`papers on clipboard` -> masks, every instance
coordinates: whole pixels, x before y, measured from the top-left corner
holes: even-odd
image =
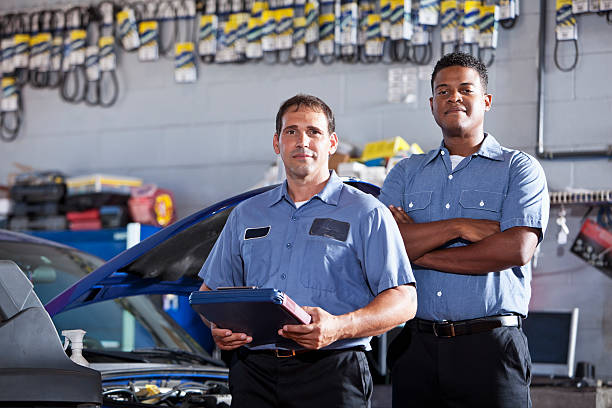
[[[191,306],[208,320],[214,322],[217,327],[230,329],[234,332],[245,333],[253,338],[250,347],[265,344],[287,345],[295,347],[296,343],[278,335],[277,331],[287,324],[309,324],[312,318],[285,293],[272,288],[225,288],[220,290],[193,292],[189,298]]]

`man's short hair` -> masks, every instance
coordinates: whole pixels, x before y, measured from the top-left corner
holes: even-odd
[[[459,66],[473,69],[477,71],[480,77],[482,87],[484,92],[486,93],[488,84],[488,74],[486,66],[481,61],[470,54],[459,52],[455,52],[444,55],[436,64],[431,77],[431,87],[433,93],[435,78],[439,71],[445,68],[453,66]]]
[[[335,132],[335,119],[331,108],[324,102],[315,96],[303,94],[298,94],[293,97],[285,101],[280,107],[276,117],[276,132],[280,137],[282,129],[282,120],[283,116],[291,107],[295,106],[295,112],[301,108],[305,108],[317,112],[321,112],[325,114],[328,124],[328,131],[330,135]]]

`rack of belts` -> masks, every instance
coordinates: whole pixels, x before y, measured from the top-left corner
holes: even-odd
[[[554,59],[555,66],[561,71],[565,72],[569,72],[575,69],[578,63],[579,57],[578,30],[577,16],[590,13],[596,13],[605,17],[608,24],[612,24],[612,1],[608,0],[556,0],[556,19],[555,36]],[[563,44],[569,44],[572,49],[573,56],[569,65],[563,65],[560,60],[559,51]]]
[[[323,64],[341,63],[429,65],[433,60],[434,43],[439,39],[442,54],[454,50],[470,52],[490,66],[494,61],[499,27],[513,28],[519,16],[519,0],[197,0],[104,0],[84,5],[57,5],[55,9],[20,10],[0,16],[2,85],[3,93],[0,126],[2,140],[13,141],[19,132],[23,115],[22,88],[28,85],[35,89],[57,88],[62,100],[72,104],[82,103],[95,107],[109,107],[115,105],[120,92],[117,74],[117,50],[137,53],[139,62],[151,62],[164,58],[174,60],[174,78],[176,83],[191,83],[197,80],[197,62],[204,64],[241,64],[250,63],[308,65],[319,61]]]

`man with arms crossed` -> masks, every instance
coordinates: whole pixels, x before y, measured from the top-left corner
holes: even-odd
[[[236,350],[229,364],[232,407],[369,407],[372,384],[364,351],[369,347],[370,337],[384,332],[412,318],[416,310],[416,293],[411,269],[397,225],[388,209],[374,197],[342,183],[334,172],[328,169],[328,157],[335,152],[338,143],[332,111],[324,102],[314,96],[298,95],[284,102],[277,115],[273,147],[283,160],[287,178],[282,185],[243,202],[234,209],[200,273],[204,282],[200,290],[244,285],[278,289],[286,293],[310,314],[312,322],[306,325],[287,325],[278,331],[280,335],[293,341],[295,345],[290,351],[274,343],[250,348],[252,337],[223,328],[212,328],[213,337],[220,350]]]
[[[542,168],[534,158],[522,152],[502,147],[493,136],[483,131],[484,114],[491,109],[492,96],[487,93],[487,70],[482,63],[467,53],[453,53],[443,57],[434,68],[431,81],[433,95],[430,99],[432,114],[442,131],[443,139],[440,147],[426,154],[413,156],[398,163],[385,180],[380,197],[381,201],[390,207],[399,225],[418,285],[418,318],[409,322],[390,347],[389,357],[392,373],[393,407],[531,407],[529,392],[531,362],[525,336],[520,328],[521,318],[527,315],[530,293],[531,268],[529,262],[547,226],[549,204],[546,181]]]

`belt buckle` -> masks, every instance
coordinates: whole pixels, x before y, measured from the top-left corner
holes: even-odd
[[[445,338],[451,338],[456,336],[455,331],[454,324],[451,322],[445,322],[437,323],[439,322],[434,322],[432,326],[433,332],[436,337]],[[438,328],[440,328],[441,327],[450,327],[450,335],[443,335],[438,333]]]
[[[275,349],[275,356],[278,358],[287,358],[295,356],[296,354],[295,350],[293,350]]]

